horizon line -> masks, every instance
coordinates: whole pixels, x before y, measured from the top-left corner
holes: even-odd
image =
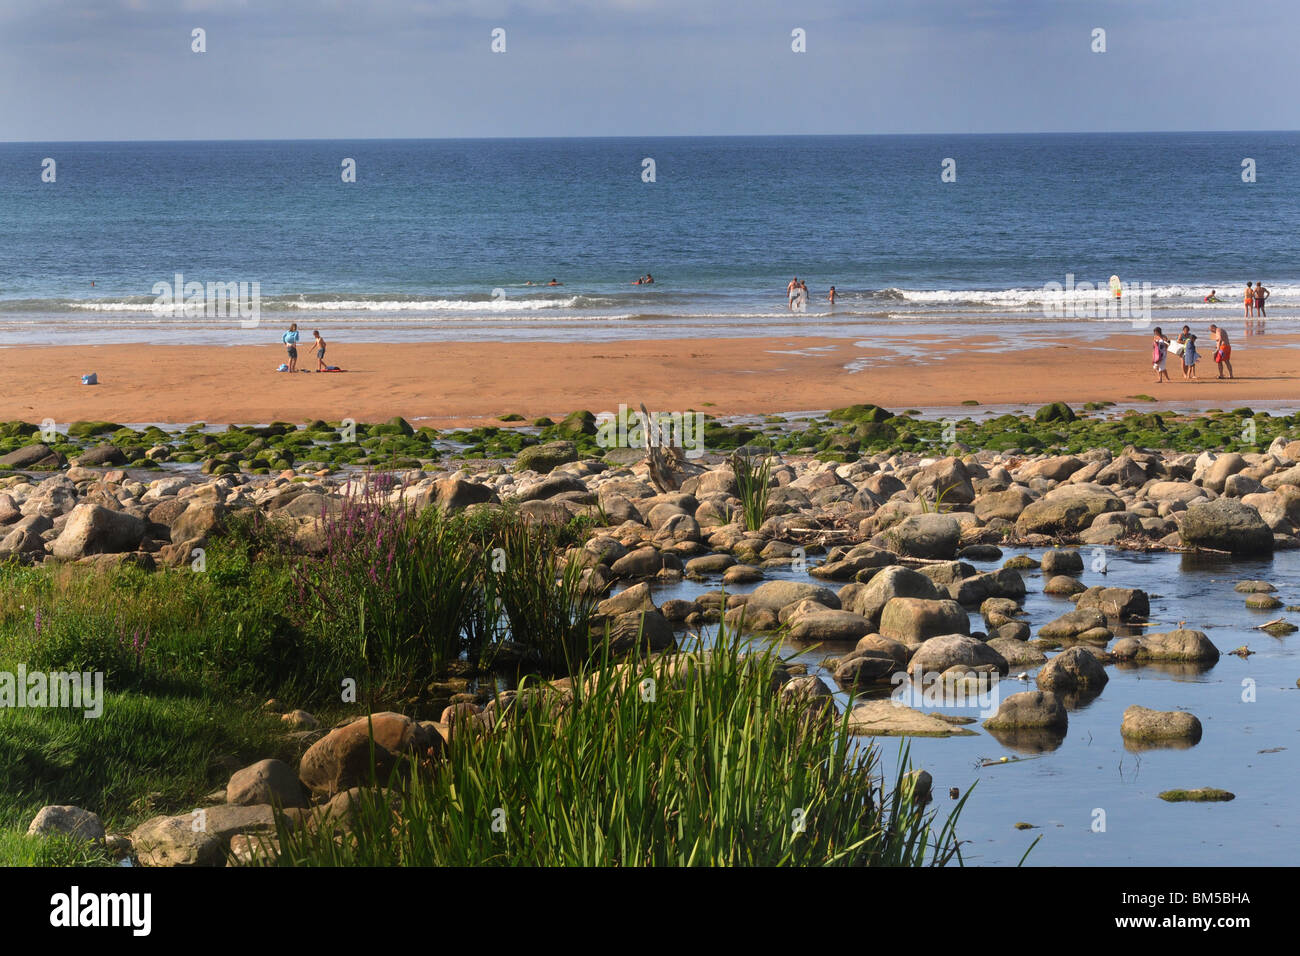
[[[271,137],[209,139],[202,138],[160,139],[97,139],[87,140],[65,139],[25,140],[0,139],[0,145],[97,144],[233,143],[387,142],[514,141],[690,139],[757,139],[899,137],[980,137],[1003,136],[1115,136],[1191,134],[1214,135],[1297,133],[1297,129],[1152,129],[1148,130],[1015,130],[978,132],[770,133],[690,133],[666,134],[658,133],[636,134],[536,136],[437,136],[351,137],[347,136],[278,138]]]

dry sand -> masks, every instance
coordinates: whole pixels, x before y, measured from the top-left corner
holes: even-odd
[[[278,346],[211,347],[134,345],[0,348],[4,387],[0,402],[0,420],[107,420],[125,423],[254,423],[324,419],[382,420],[397,415],[438,427],[481,422],[512,411],[530,419],[584,408],[598,412],[643,402],[652,411],[702,410],[719,415],[821,410],[863,401],[894,409],[958,406],[964,401],[1032,407],[1051,401],[1125,400],[1139,393],[1199,407],[1233,407],[1259,400],[1300,401],[1300,336],[1271,335],[1234,340],[1235,382],[1217,381],[1208,343],[1200,365],[1201,383],[1185,383],[1177,356],[1169,356],[1171,383],[1155,385],[1147,333],[1118,333],[1101,338],[1045,340],[1008,352],[992,339],[881,335],[866,348],[847,338],[747,338],[604,342],[595,344],[490,342],[334,345],[328,358],[348,370],[338,374],[275,373],[284,351]],[[81,386],[80,374],[96,371],[101,385]],[[921,355],[895,351],[901,344]]]

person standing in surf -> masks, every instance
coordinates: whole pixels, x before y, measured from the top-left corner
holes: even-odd
[[[834,308],[837,296],[837,292],[835,286],[831,284],[828,294],[828,301],[832,310]]]
[[[1248,282],[1246,286],[1244,297],[1244,314],[1245,318],[1251,318],[1253,314],[1254,300],[1254,294],[1252,288],[1252,283]]]
[[[789,311],[794,311],[795,301],[798,295],[799,284],[799,280],[796,274],[787,286],[788,302],[788,307]]]

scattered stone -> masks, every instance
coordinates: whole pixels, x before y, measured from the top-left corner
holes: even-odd
[[[1105,686],[1109,679],[1103,666],[1095,656],[1082,647],[1073,647],[1062,652],[1049,660],[1039,672],[1036,682],[1039,689],[1065,693],[1076,691],[1096,691]]]
[[[1060,699],[1054,694],[1041,691],[1018,692],[1002,700],[995,715],[984,722],[984,726],[991,730],[1007,730],[1048,728],[1065,732],[1068,725],[1068,715]]]
[[[298,775],[286,764],[276,759],[265,759],[244,768],[232,775],[223,796],[228,803],[248,806],[266,804],[283,807],[298,807],[308,805]]]
[[[891,700],[863,701],[855,705],[848,715],[848,729],[851,734],[866,736],[901,736],[942,737],[972,735],[973,732],[945,721],[936,716],[924,713]]]
[[[1200,741],[1202,734],[1202,723],[1192,714],[1180,711],[1157,711],[1133,704],[1124,711],[1121,727],[1123,737],[1139,741],[1155,741],[1171,739],[1188,740],[1194,743]]]
[[[98,815],[94,813],[72,805],[47,805],[38,812],[27,830],[28,836],[44,836],[54,834],[65,834],[84,840],[105,845],[105,831]]]

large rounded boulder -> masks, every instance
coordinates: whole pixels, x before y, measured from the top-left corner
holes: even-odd
[[[1179,533],[1184,545],[1230,552],[1234,554],[1266,554],[1272,552],[1274,545],[1273,533],[1256,509],[1238,499],[1220,498],[1215,500],[1191,505],[1178,518]]]

